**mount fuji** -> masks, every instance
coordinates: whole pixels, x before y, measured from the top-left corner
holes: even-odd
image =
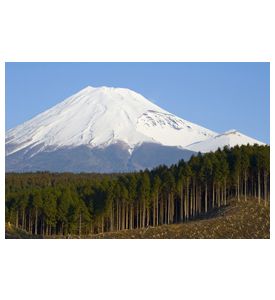
[[[13,171],[26,172],[31,171],[74,172],[126,172],[155,167],[160,164],[170,164],[175,163],[180,159],[188,159],[196,152],[203,152],[214,151],[219,147],[246,144],[262,143],[234,131],[220,134],[180,118],[159,107],[139,94],[129,89],[104,87],[94,88],[89,86],[28,121],[6,132],[6,171]]]

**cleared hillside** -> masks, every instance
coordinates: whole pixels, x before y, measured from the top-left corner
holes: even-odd
[[[258,204],[257,199],[248,199],[247,202],[232,200],[228,206],[216,212],[211,213],[207,218],[199,220],[191,221],[181,224],[164,225],[155,228],[151,227],[141,230],[130,230],[119,232],[109,233],[94,235],[93,238],[122,238],[163,239],[167,238],[192,239],[225,239],[229,238],[234,239],[250,239],[254,238],[259,239],[266,239],[270,238],[270,210],[269,205],[265,207],[264,203]]]
[[[253,238],[260,239],[266,239],[270,238],[270,209],[269,204],[265,206],[263,201],[259,205],[257,199],[253,199],[249,198],[246,202],[242,199],[239,203],[235,200],[231,200],[228,206],[216,211],[211,212],[206,218],[179,224],[165,225],[157,227],[149,227],[145,229],[126,230],[124,231],[103,233],[90,236],[82,237],[83,238],[89,238],[98,239],[103,238],[114,239],[189,239],[219,239],[223,238],[240,239],[249,239]],[[15,230],[14,228],[6,226],[6,238],[35,238],[21,230]],[[71,236],[68,238],[80,238],[77,236]],[[42,237],[36,236],[37,239]],[[50,237],[54,238],[58,237]]]

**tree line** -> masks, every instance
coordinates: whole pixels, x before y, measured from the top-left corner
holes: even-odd
[[[183,222],[199,217],[214,209],[227,205],[229,199],[233,197],[240,201],[247,201],[248,196],[267,205],[270,195],[270,146],[238,146],[204,154],[193,155],[187,163],[183,160],[169,167],[163,165],[151,170],[146,170],[134,173],[120,174],[92,174],[50,173],[46,172],[32,173],[6,173],[6,221],[15,226],[35,235],[51,236],[86,235],[103,232],[123,230]]]

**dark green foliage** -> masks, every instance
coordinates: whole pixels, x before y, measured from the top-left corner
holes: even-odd
[[[265,204],[269,201],[270,179],[270,146],[238,146],[231,149],[226,148],[202,155],[192,156],[188,162],[182,160],[177,164],[170,167],[160,166],[150,171],[148,170],[126,174],[92,174],[52,173],[44,172],[19,174],[15,173],[6,173],[6,197],[5,202],[6,222],[11,224],[16,228],[38,236],[66,236],[71,235],[80,236],[109,231],[116,231],[181,222],[198,217],[214,209],[227,205],[227,199],[234,197],[238,200],[256,197]]]

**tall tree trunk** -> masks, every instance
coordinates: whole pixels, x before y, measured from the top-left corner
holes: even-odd
[[[260,175],[260,171],[258,171],[258,202],[260,205],[261,195],[261,188]]]
[[[163,223],[163,209],[162,198],[160,195],[159,202],[159,216],[158,225],[162,225]]]
[[[198,182],[196,185],[196,216],[198,216],[200,212],[200,186]]]
[[[201,212],[201,184],[198,184],[198,213],[200,216]]]
[[[257,181],[255,177],[254,183],[255,181],[254,186],[254,198],[257,198],[257,185],[256,181]]]
[[[166,212],[167,224],[169,224],[170,220],[169,216],[170,210],[170,195],[168,192],[168,196],[166,202],[166,208],[167,206]]]
[[[81,237],[81,227],[82,223],[81,225],[82,221],[82,215],[80,211],[79,218],[79,237]]]
[[[265,170],[264,172],[264,198],[265,206],[267,206],[267,175]]]
[[[116,231],[119,231],[119,207],[118,202],[117,200],[116,211]]]
[[[191,183],[190,199],[190,215],[192,219],[193,216],[193,199],[194,187]]]
[[[175,221],[175,217],[176,213],[175,215],[176,202],[175,204],[176,198],[175,200],[174,195],[173,192],[171,196],[172,208],[172,222],[173,224],[176,220]]]
[[[133,202],[132,207],[132,222],[131,220],[132,225],[132,229],[136,228],[135,225],[136,227],[135,223],[136,225],[135,220],[135,207]]]
[[[197,186],[195,181],[193,181],[194,186],[193,187],[193,212],[192,214],[194,218],[196,215],[196,208],[197,204],[196,206],[197,196]]]
[[[25,211],[23,208],[22,215],[22,228],[24,231],[25,227]]]
[[[180,221],[183,222],[184,216],[183,217],[184,211],[184,197],[183,186],[181,186],[180,199]]]
[[[170,196],[170,223],[174,223],[174,204],[173,193],[171,193]]]
[[[212,208],[216,207],[215,206],[215,184],[213,181],[212,192]]]
[[[163,196],[162,198],[162,224],[166,224],[166,207],[165,209],[166,205],[166,200]]]
[[[205,212],[206,214],[208,210],[208,206],[207,203],[208,205],[207,200],[207,183],[205,183]]]
[[[252,198],[253,195],[253,188],[254,184],[253,179],[253,174],[251,174],[251,184],[250,188],[249,193]]]
[[[114,209],[112,204],[111,210],[110,223],[110,230],[112,233],[113,229],[113,227],[114,223],[113,225],[114,221]]]
[[[38,210],[36,207],[35,214],[35,235],[37,235],[37,229],[38,215]]]
[[[17,208],[16,215],[16,228],[18,228],[18,224],[19,214],[19,212]]]
[[[132,229],[133,228],[132,225],[132,203],[130,206],[130,214],[129,219],[130,217],[129,224],[129,228]]]
[[[197,216],[199,213],[199,198],[200,194],[199,185],[197,182],[196,187],[196,208],[195,215]]]
[[[119,203],[118,216],[118,230],[121,230],[121,206]]]
[[[190,210],[189,205],[190,207],[189,203],[190,204],[189,187],[189,182],[187,179],[186,192],[186,220],[188,220],[190,215]]]
[[[156,226],[160,225],[159,224],[159,200],[158,193],[157,191],[156,202]]]
[[[136,228],[139,228],[139,203],[137,203],[137,205],[136,210],[137,208],[136,217]]]
[[[195,201],[196,197],[195,199],[196,195],[196,184],[193,179],[193,187],[191,192],[192,194],[192,218],[194,217],[195,213]]]
[[[165,196],[163,199],[163,203],[164,217],[163,215],[164,219],[164,224],[167,224],[167,199]]]
[[[145,199],[143,202],[143,210],[142,223],[142,227],[145,228],[145,224],[146,214]]]
[[[152,223],[153,227],[155,227],[156,213],[156,199],[153,195],[153,225]]]
[[[125,208],[124,203],[122,203],[121,214],[121,230],[124,230],[125,226],[124,228],[125,224]]]
[[[30,212],[29,210],[28,217],[28,232],[30,232],[30,225],[31,221],[30,223],[31,217]]]
[[[43,237],[44,235],[44,217],[42,217],[40,225],[40,232],[42,235]]]
[[[145,207],[144,203],[141,203],[140,206],[140,224],[141,226],[139,227],[144,228],[145,226]]]
[[[224,185],[224,205],[227,205],[227,191],[226,180],[225,178]]]
[[[129,206],[127,202],[126,206],[126,210],[125,208],[126,214],[125,227],[126,231],[129,227],[129,223],[128,225],[129,221],[128,223],[129,219],[128,221],[129,217],[129,212],[128,208]]]
[[[169,200],[170,206],[170,211],[169,209],[170,213],[170,217],[169,215],[170,223],[170,224],[173,223],[173,217],[174,213],[173,215],[174,210],[174,206],[173,203],[174,203],[173,199],[173,195],[171,193],[169,198],[171,199]]]
[[[63,225],[64,227],[63,222],[61,222],[60,229],[59,235],[60,233],[60,235],[64,235]]]
[[[244,180],[244,196],[246,202],[247,200],[247,173],[245,170],[244,177],[245,177]]]
[[[189,196],[188,187],[187,185],[186,191],[186,195],[184,201],[185,199],[184,204],[184,219],[187,220],[188,220],[189,214],[189,206],[188,208]]]
[[[218,183],[217,188],[217,196],[218,200],[217,198],[218,202],[217,200],[218,204],[218,208],[219,207],[221,206],[220,191],[220,183]]]
[[[223,189],[224,187],[222,183],[220,187],[221,201],[221,206],[225,205],[224,204],[224,193]]]
[[[238,172],[237,179],[237,197],[238,203],[240,200],[240,187],[239,178],[239,174]]]

